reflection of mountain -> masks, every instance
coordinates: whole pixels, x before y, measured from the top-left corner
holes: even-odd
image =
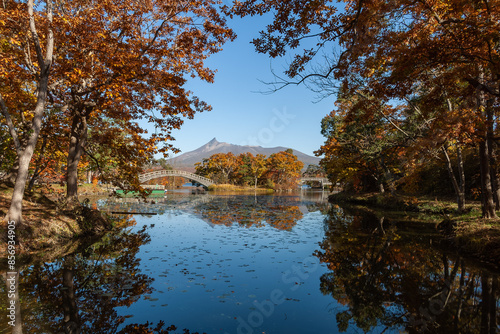
[[[248,146],[236,145],[223,142],[218,142],[215,137],[211,141],[195,150],[184,153],[176,157],[170,159],[167,161],[175,167],[188,167],[193,168],[196,162],[201,162],[204,158],[208,158],[212,155],[218,153],[226,153],[231,152],[235,155],[248,152],[252,153],[253,155],[260,154],[268,156],[276,152],[284,151],[289,148],[283,147],[266,148],[259,146]],[[311,164],[319,164],[320,159],[306,154],[296,150],[293,150],[298,159],[303,162],[305,167]]]

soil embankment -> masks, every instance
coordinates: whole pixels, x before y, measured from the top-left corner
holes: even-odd
[[[37,192],[27,195],[23,201],[23,220],[20,224],[16,222],[15,234],[16,238],[16,255],[25,255],[36,252],[58,252],[68,247],[72,248],[83,239],[91,239],[103,234],[112,229],[111,221],[97,210],[82,206],[77,206],[70,209],[66,206],[60,204]],[[0,227],[0,239],[5,242],[7,237],[7,222],[3,220],[7,213],[10,204],[12,189],[0,183],[0,216],[2,220]],[[0,254],[1,259],[6,256],[6,247],[1,247]]]

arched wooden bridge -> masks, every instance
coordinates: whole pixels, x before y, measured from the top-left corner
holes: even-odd
[[[178,170],[160,170],[141,174],[139,176],[139,181],[142,183],[146,182],[150,180],[162,177],[171,176],[178,176],[186,178],[199,183],[206,187],[216,183],[208,178],[192,173],[186,171]]]
[[[144,183],[153,179],[169,176],[178,176],[186,178],[191,180],[197,182],[206,187],[207,187],[216,183],[213,180],[196,174],[185,171],[179,170],[160,170],[156,171],[145,173],[139,175],[139,182]],[[322,187],[327,186],[332,184],[327,178],[315,177],[304,177],[300,179],[301,183],[307,182],[314,181],[321,183]],[[162,186],[156,185],[157,188]],[[154,187],[153,185],[149,187]]]

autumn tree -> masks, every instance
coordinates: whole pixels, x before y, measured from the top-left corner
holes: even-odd
[[[248,152],[239,155],[238,158],[238,170],[237,168],[238,177],[243,180],[244,183],[251,183],[247,181],[250,180],[253,184],[256,190],[259,178],[261,178],[267,170],[265,161],[266,157],[262,154],[257,154],[255,157],[252,153]]]
[[[290,189],[296,186],[303,164],[293,153],[294,152],[291,149],[273,154],[266,158],[262,153],[255,156],[248,152],[236,156],[232,153],[217,153],[195,164],[197,174],[213,179],[217,183],[245,184],[251,182],[256,189],[259,179],[263,179],[267,187],[282,189]]]
[[[115,185],[126,191],[132,191],[138,189],[140,186],[137,176],[142,170],[144,165],[149,161],[153,159],[153,148],[149,146],[148,140],[135,132],[130,132],[127,128],[122,126],[123,122],[110,120],[99,120],[103,126],[89,129],[88,141],[84,149],[85,157],[79,162],[87,162],[91,168],[97,171],[101,182]]]
[[[399,172],[397,167],[400,163],[399,154],[405,141],[394,128],[393,123],[384,116],[391,108],[375,98],[355,95],[351,96],[341,96],[336,103],[337,108],[322,120],[322,133],[326,138],[326,142],[316,154],[325,154],[321,164],[328,170],[332,182],[338,182],[350,185],[355,190],[370,190],[371,185],[375,184],[378,190],[383,193],[387,187],[391,190],[395,189],[395,175]]]
[[[303,162],[299,161],[291,149],[272,154],[266,159],[267,170],[266,174],[269,179],[273,181],[276,189],[291,189],[297,186],[298,180],[301,174],[301,171],[304,166]]]
[[[322,166],[313,164],[309,164],[305,170],[302,175],[306,177],[326,177],[326,173],[324,168]]]
[[[6,219],[21,224],[22,210],[22,202],[28,175],[29,165],[35,149],[42,126],[42,122],[48,97],[49,81],[53,61],[54,45],[54,39],[53,24],[55,4],[50,0],[34,4],[33,0],[26,3],[11,1],[4,2],[0,12],[0,33],[3,45],[0,49],[0,74],[2,78],[0,85],[0,107],[5,123],[8,127],[15,149],[18,168],[10,207]]]
[[[120,184],[140,189],[136,173],[132,173],[135,157],[146,161],[151,153],[173,150],[171,131],[181,126],[184,118],[192,118],[195,113],[210,109],[209,105],[200,100],[184,87],[188,77],[196,77],[208,82],[213,82],[214,72],[204,65],[204,61],[209,55],[220,51],[223,43],[235,37],[219,14],[216,1],[147,2],[135,1],[74,1],[58,2],[46,1],[39,4],[8,1],[0,11],[0,25],[2,40],[0,70],[3,78],[0,89],[0,107],[17,153],[18,172],[8,219],[20,221],[23,193],[28,175],[28,167],[39,136],[45,110],[57,110],[65,121],[61,126],[68,129],[69,145],[66,171],[68,201],[77,204],[77,171],[80,160],[85,153],[89,131],[94,127],[111,133],[114,128],[106,130],[102,127],[111,124],[101,121],[106,119],[120,120],[126,138],[144,146],[143,154],[132,145],[123,145],[115,140],[112,148],[129,159],[127,173],[118,175]],[[140,119],[150,122],[155,129],[153,134],[147,134],[143,124],[137,123]]]
[[[471,134],[475,137],[480,156],[482,181],[483,216],[487,218],[496,216],[493,198],[496,183],[492,178],[492,147],[495,136],[500,74],[500,61],[498,43],[500,8],[498,0],[478,1],[383,1],[348,1],[342,9],[339,5],[324,0],[304,3],[298,0],[283,2],[272,0],[249,0],[235,2],[232,8],[225,8],[230,14],[242,16],[272,13],[274,20],[253,42],[257,51],[275,57],[291,53],[295,55],[285,74],[288,78],[277,78],[275,89],[279,89],[291,84],[308,84],[322,95],[336,94],[344,82],[355,77],[361,78],[371,95],[386,101],[401,102],[420,86],[437,81],[429,81],[429,73],[435,73],[441,80],[440,87],[452,88],[448,99],[475,104],[468,112],[474,123]]]
[[[214,180],[219,183],[226,183],[233,182],[232,174],[235,172],[238,166],[238,162],[237,158],[233,153],[229,152],[230,153],[218,153],[214,154],[208,158],[203,159],[202,163],[196,163],[196,173],[200,175],[205,176]]]
[[[465,208],[465,188],[466,184],[463,151],[468,150],[476,144],[478,139],[475,135],[474,117],[470,115],[474,113],[474,104],[468,99],[460,99],[453,96],[468,95],[463,93],[463,89],[468,89],[465,85],[445,85],[447,72],[435,73],[431,72],[427,74],[426,83],[414,90],[411,95],[405,98],[406,102],[403,107],[405,136],[412,138],[406,153],[408,160],[405,166],[407,175],[411,175],[413,168],[429,163],[429,159],[437,160],[447,169],[450,182],[457,199],[458,210],[462,212]]]
[[[216,9],[217,1],[167,2],[163,1],[145,2],[114,1],[110,2],[92,1],[78,4],[69,3],[65,4],[63,20],[56,31],[62,42],[58,51],[54,69],[55,85],[52,91],[55,101],[64,109],[70,121],[70,138],[67,167],[67,197],[70,202],[77,198],[77,185],[76,178],[78,165],[87,145],[89,130],[94,127],[101,128],[111,123],[101,123],[102,119],[120,120],[122,129],[132,137],[141,136],[133,141],[142,141],[146,154],[141,156],[126,150],[131,146],[117,144],[113,149],[128,157],[131,165],[135,159],[146,160],[150,152],[166,152],[173,149],[171,131],[180,127],[184,118],[192,118],[195,113],[211,109],[208,105],[200,100],[184,87],[189,75],[208,82],[213,82],[214,71],[204,66],[204,61],[209,55],[220,51],[223,43],[234,36]],[[136,172],[121,176],[117,182],[139,188]],[[155,129],[151,136],[138,122],[139,118],[147,120]]]

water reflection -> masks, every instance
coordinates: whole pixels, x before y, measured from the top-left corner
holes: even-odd
[[[496,333],[499,329],[499,280],[497,275],[434,247],[437,234],[420,233],[422,227],[400,228],[403,224],[363,211],[331,207],[315,193],[283,196],[219,196],[186,194],[149,199],[148,204],[129,199],[95,202],[111,211],[156,213],[157,215],[134,215],[138,226],[127,228],[121,233],[109,235],[81,252],[73,252],[57,259],[31,263],[20,269],[19,288],[23,333],[190,333],[168,325],[172,323],[206,333],[267,333],[286,334],[355,332],[464,333]],[[6,288],[4,280],[0,286],[0,316],[6,319]],[[271,308],[268,303],[275,290],[283,293],[282,301]],[[11,328],[0,322],[0,332],[10,333]],[[265,310],[255,305],[268,305]],[[322,264],[314,261],[313,253]]]
[[[108,235],[91,247],[80,253],[71,254],[52,262],[31,264],[20,270],[19,281],[19,291],[22,308],[22,332],[27,333],[116,333],[119,326],[127,317],[116,313],[115,307],[132,305],[141,296],[152,292],[150,286],[153,279],[141,272],[139,259],[136,255],[140,247],[151,240],[144,227],[136,232],[127,231],[113,235]],[[6,301],[2,299],[2,310],[6,309]],[[6,314],[1,315],[6,319]]]
[[[250,197],[252,196],[236,197],[219,197],[209,202],[198,205],[194,208],[194,212],[204,220],[212,224],[230,226],[236,223],[242,226],[248,227],[252,226],[259,227],[266,223],[280,230],[290,230],[303,216],[301,211],[298,205],[299,199],[295,197],[289,198],[270,196]]]
[[[227,196],[202,194],[193,195],[188,193],[169,194],[164,196],[150,197],[145,203],[142,199],[131,198],[111,199],[101,200],[99,204],[94,201],[94,205],[104,207],[108,213],[141,213],[145,215],[170,214],[180,211],[187,212],[194,214],[211,225],[223,225],[230,226],[234,224],[247,227],[261,227],[266,224],[281,230],[290,230],[307,212],[326,212],[329,206],[325,201],[325,192],[308,192],[302,191],[285,196],[263,195],[258,196],[254,194],[249,195]]]
[[[320,279],[320,289],[323,294],[330,295],[347,308],[336,313],[336,320],[339,330],[343,332],[352,330],[353,325],[367,333],[382,325],[383,330],[402,330],[412,333],[496,333],[500,330],[499,303],[500,288],[498,275],[472,266],[459,257],[439,252],[414,236],[401,233],[383,217],[360,211],[350,214],[338,207],[333,207],[325,223],[325,240],[320,244],[321,250],[316,253],[321,262],[327,265],[329,272],[322,275]]]

